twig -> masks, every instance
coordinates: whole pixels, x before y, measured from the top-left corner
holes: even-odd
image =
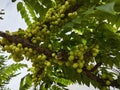
[[[102,64],[102,62],[97,63],[94,67],[94,68],[91,69],[90,72],[93,72],[98,69],[98,66],[99,68]]]

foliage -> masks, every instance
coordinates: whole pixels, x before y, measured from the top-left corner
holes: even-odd
[[[84,84],[88,86],[91,84],[96,88],[103,90],[108,90],[113,87],[120,89],[120,59],[119,61],[120,55],[120,35],[119,31],[120,21],[119,17],[120,11],[120,1],[118,0],[60,0],[23,0],[23,2],[19,2],[17,6],[17,10],[21,13],[22,17],[28,25],[28,28],[25,30],[20,29],[15,32],[0,32],[0,36],[2,37],[1,42],[2,50],[11,53],[10,58],[13,58],[14,61],[19,62],[25,58],[33,63],[30,69],[31,73],[25,77],[21,79],[20,90],[26,90],[34,83],[35,89],[39,90],[47,90],[48,88],[51,90],[64,90],[67,85],[77,82],[80,84]],[[11,0],[14,2],[15,0]]]
[[[7,88],[5,89],[5,86],[5,85],[9,83],[10,79],[18,75],[20,73],[17,74],[16,72],[20,69],[24,67],[27,67],[25,66],[27,65],[23,64],[18,63],[20,64],[15,64],[7,65],[5,64],[7,57],[6,57],[2,55],[0,55],[0,88],[1,90],[7,90]],[[3,88],[4,88],[4,89],[3,89]]]

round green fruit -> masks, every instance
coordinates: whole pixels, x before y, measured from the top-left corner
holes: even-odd
[[[37,59],[41,59],[42,56],[40,55],[39,54]]]
[[[51,64],[52,63],[48,61],[44,64],[46,64],[46,66],[50,66]]]
[[[68,17],[72,17],[73,15],[73,13],[68,13]]]
[[[37,43],[37,40],[32,40],[32,41],[34,44]]]
[[[46,60],[47,56],[46,58],[46,55],[43,54],[41,58],[41,60]]]
[[[77,72],[80,73],[82,72],[82,69],[77,69]]]
[[[98,53],[94,52],[92,54],[93,57],[96,57]]]
[[[52,49],[52,45],[50,43],[48,46],[49,49]]]
[[[16,47],[15,50],[15,52],[20,52],[20,49]]]
[[[19,43],[16,45],[20,48],[23,46],[21,45],[23,44]]]
[[[33,52],[32,48],[29,48],[29,52],[32,53]]]
[[[87,68],[87,70],[91,70],[92,69],[90,65],[88,65]]]
[[[111,83],[108,79],[106,82],[106,85],[110,85]]]
[[[106,74],[103,73],[101,77],[102,79],[106,79]]]
[[[83,68],[84,64],[85,63],[80,62],[82,63],[79,63],[79,68]]]
[[[69,61],[73,61],[74,60],[74,56],[69,56],[68,59]]]
[[[55,57],[57,55],[54,53],[52,53],[52,57]]]
[[[70,55],[74,55],[74,52],[72,51],[70,51]]]
[[[72,67],[75,68],[79,67],[78,66],[78,63],[74,63]]]

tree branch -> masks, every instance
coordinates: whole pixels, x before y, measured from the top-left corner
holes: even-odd
[[[120,88],[120,84],[117,83],[117,80],[115,80],[111,81],[111,84],[110,85],[106,85],[106,83],[104,79],[102,79],[99,77],[93,74],[91,71],[86,69],[87,68],[83,68],[83,71],[86,76],[92,80],[93,80],[97,82],[102,86],[110,86],[118,88]]]
[[[46,56],[51,57],[52,57],[52,55],[53,51],[46,48],[44,48],[40,46],[39,47],[35,45],[30,42],[29,41],[28,39],[20,38],[20,37],[7,34],[1,31],[0,32],[0,36],[7,39],[9,42],[17,44],[20,43],[24,46],[22,47],[26,47],[31,48],[35,50],[39,53],[44,53]]]
[[[91,69],[90,72],[93,72],[98,69],[98,66],[99,68],[102,64],[102,62],[97,63],[94,67],[94,68]]]

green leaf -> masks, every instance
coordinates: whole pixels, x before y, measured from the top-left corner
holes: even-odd
[[[15,2],[17,0],[12,0],[12,2]]]
[[[82,74],[81,73],[81,82],[89,87],[90,85],[90,81],[91,81],[86,75]],[[79,82],[80,82],[79,80],[78,83]],[[81,83],[79,83],[79,84],[80,84]]]
[[[21,10],[22,6],[23,8],[23,3],[21,2],[20,1],[17,5],[17,9],[18,11]]]
[[[54,82],[62,84],[66,86],[72,84],[73,82],[69,80],[63,78],[57,77],[53,77],[53,80]]]
[[[52,5],[52,0],[41,0],[41,3],[44,5],[48,8],[52,7],[53,3]]]
[[[21,79],[19,90],[29,90],[29,89],[32,85],[32,79],[31,74],[27,74],[26,76]]]
[[[83,14],[87,15],[92,14],[95,12],[95,6],[94,6],[90,8],[83,13]]]
[[[66,90],[64,89],[63,89],[56,85],[53,85],[52,88],[52,90]]]
[[[29,12],[29,13],[33,20],[37,20],[35,19],[37,18],[34,10],[33,3],[31,6],[31,4],[28,0],[24,0],[25,4],[26,7]]]
[[[12,77],[16,77],[15,76],[20,74],[21,73],[16,74],[16,72],[20,69],[24,67],[28,67],[27,66],[26,64],[22,64],[18,63],[20,64],[16,63],[18,64],[13,64],[8,66],[4,66],[6,67],[1,70],[3,71],[0,71],[0,78],[1,82],[0,80],[0,86],[2,81],[2,83],[5,82],[9,82],[9,81]]]
[[[22,2],[19,2],[17,5],[17,9],[20,13],[22,17],[25,21],[27,24],[28,25],[32,24],[31,23],[30,16],[29,16],[25,7]]]
[[[111,3],[107,3],[107,4],[96,7],[96,9],[107,13],[112,14],[114,15],[115,13],[114,8],[115,2],[109,2]]]

